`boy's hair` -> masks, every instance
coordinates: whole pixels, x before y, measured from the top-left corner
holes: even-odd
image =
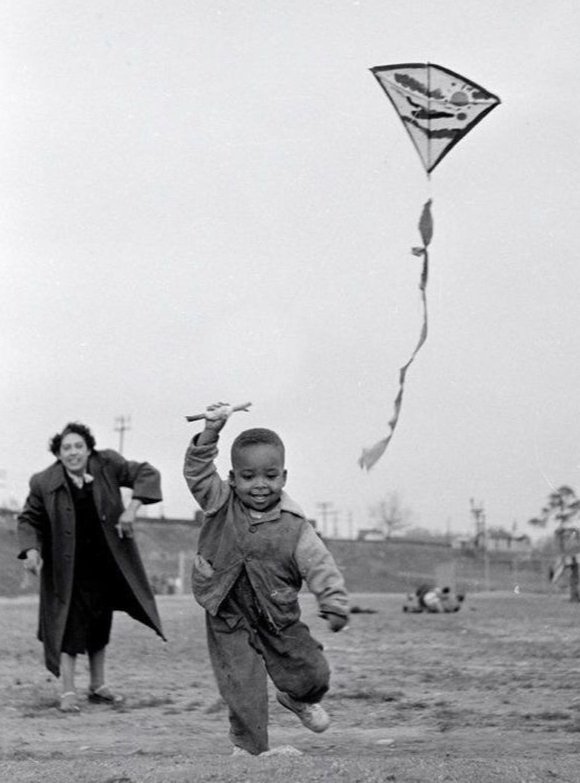
[[[234,465],[237,454],[243,449],[249,446],[264,444],[271,445],[277,448],[281,453],[283,464],[285,459],[285,448],[282,440],[277,433],[271,430],[263,428],[253,428],[241,432],[235,439],[231,448],[231,459],[232,465]]]
[[[61,433],[58,433],[51,438],[49,442],[49,449],[53,455],[58,456],[62,442],[65,436],[72,433],[81,436],[85,442],[89,451],[93,451],[96,445],[96,441],[89,428],[86,426],[78,422],[71,422],[65,426]]]

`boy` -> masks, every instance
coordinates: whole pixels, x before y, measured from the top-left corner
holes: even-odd
[[[286,480],[284,445],[277,434],[267,429],[244,430],[234,441],[231,451],[231,468],[227,482],[219,478],[214,463],[219,435],[232,409],[220,403],[207,407],[205,429],[193,439],[185,455],[184,476],[192,494],[206,514],[193,567],[192,581],[195,598],[205,609],[209,654],[220,693],[229,708],[230,734],[235,752],[245,751],[255,756],[268,750],[268,708],[267,673],[276,686],[278,703],[295,713],[306,727],[318,733],[329,727],[329,717],[319,703],[329,687],[329,668],[320,645],[301,621],[298,595],[303,579],[317,598],[320,612],[334,632],[343,629],[348,619],[347,596],[343,579],[331,555],[298,506],[283,491]]]

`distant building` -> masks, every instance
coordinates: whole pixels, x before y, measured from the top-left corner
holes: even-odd
[[[497,529],[490,529],[485,532],[480,530],[474,537],[458,537],[453,539],[452,544],[453,548],[465,550],[482,550],[504,552],[528,552],[532,549],[532,544],[530,536],[523,534],[516,534],[499,528]]]
[[[0,527],[8,529],[11,529],[16,527],[17,518],[19,511],[3,507],[0,507]]]
[[[358,531],[357,540],[370,541],[382,541],[386,539],[386,537],[383,531],[377,528],[373,528],[369,529],[362,529]]]

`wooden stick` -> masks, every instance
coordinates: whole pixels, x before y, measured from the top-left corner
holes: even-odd
[[[232,412],[244,411],[248,411],[248,410],[252,404],[251,401],[243,404],[232,406]],[[188,422],[198,421],[206,418],[206,413],[203,413],[185,417]]]

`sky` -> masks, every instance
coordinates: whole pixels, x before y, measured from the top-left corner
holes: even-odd
[[[222,434],[218,468],[225,477],[232,438],[246,427],[263,426],[278,430],[287,446],[288,492],[311,517],[321,519],[321,504],[331,504],[328,534],[348,535],[373,524],[368,510],[395,492],[414,526],[466,535],[473,530],[469,499],[484,507],[488,524],[527,533],[552,489],[565,483],[580,491],[580,367],[578,217],[580,213],[577,78],[577,36],[580,8],[576,0],[437,0],[239,0],[96,0],[88,4],[69,0],[7,0],[0,8],[0,183],[1,377],[0,500],[23,503],[31,475],[51,464],[47,440],[71,420],[89,425],[100,448],[120,448],[117,416],[131,417],[122,447],[126,458],[149,461],[162,472],[164,500],[148,514],[190,518],[196,507],[182,477],[183,454],[200,426],[183,419],[216,401],[253,402],[249,412],[233,414]],[[428,179],[408,135],[369,69],[377,64],[434,62],[466,76],[501,98],[502,103],[465,137]],[[429,336],[408,373],[399,423],[386,454],[368,474],[356,464],[361,452],[387,434],[401,368],[415,346],[421,329],[420,262],[409,250],[420,242],[417,226],[423,203],[433,199],[434,237],[430,249]]]

